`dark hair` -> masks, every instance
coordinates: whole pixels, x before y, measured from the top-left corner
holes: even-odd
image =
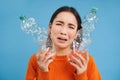
[[[77,24],[78,24],[77,30],[80,30],[82,28],[81,23],[82,23],[81,18],[75,8],[67,6],[63,6],[63,7],[58,8],[54,13],[51,18],[49,23],[51,23],[52,24],[57,15],[61,12],[67,11],[65,12],[70,12],[74,15],[77,20]]]
[[[53,13],[53,14],[50,20],[49,25],[52,24],[57,15],[62,12],[71,12],[75,17],[77,21],[78,26],[77,27],[77,32],[79,30],[80,33],[79,34],[76,39],[76,40],[79,44],[79,46],[82,40],[82,28],[81,23],[82,25],[81,16],[80,18],[79,14],[75,8],[67,6],[63,6],[59,8]],[[51,47],[50,48],[52,47],[52,42],[50,36],[51,35],[48,35],[47,42],[47,47]]]

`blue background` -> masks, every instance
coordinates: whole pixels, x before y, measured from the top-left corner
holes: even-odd
[[[32,36],[26,34],[21,30],[19,16],[23,14],[24,14],[30,17],[34,17],[38,23],[42,26],[48,27],[48,23],[50,18],[52,14],[57,8],[61,6],[66,5],[72,6],[76,8],[80,14],[82,18],[88,13],[91,8],[95,6],[98,7],[98,12],[97,14],[99,18],[95,31],[92,34],[92,39],[93,39],[92,43],[89,47],[89,51],[92,56],[93,56],[95,60],[103,80],[120,80],[120,63],[119,59],[120,55],[120,19],[120,8],[119,10],[120,4],[120,0],[42,0],[0,0],[0,80],[22,80],[24,79],[28,63],[30,56],[38,51],[39,47],[33,40]]]

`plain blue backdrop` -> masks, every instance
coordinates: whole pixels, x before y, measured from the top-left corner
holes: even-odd
[[[48,27],[48,23],[53,12],[59,7],[65,5],[72,6],[76,8],[80,14],[82,18],[88,13],[91,8],[95,6],[99,8],[97,14],[99,19],[95,30],[92,34],[92,43],[89,47],[89,53],[93,56],[95,60],[103,80],[120,80],[120,60],[119,62],[120,56],[120,19],[120,8],[119,10],[120,4],[120,0],[42,0],[0,0],[0,80],[24,80],[25,75],[28,63],[30,56],[38,51],[39,47],[33,40],[32,36],[26,34],[21,30],[19,16],[23,14],[24,14],[30,17],[34,17],[38,23],[42,26]]]

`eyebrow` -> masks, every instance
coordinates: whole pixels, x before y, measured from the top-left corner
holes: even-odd
[[[64,23],[63,21],[55,21],[57,22]]]
[[[73,24],[71,23],[67,24],[75,27],[77,27]],[[63,24],[65,23],[62,21],[57,21],[55,22],[59,22]]]

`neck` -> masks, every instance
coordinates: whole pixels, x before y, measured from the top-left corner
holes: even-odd
[[[71,54],[72,49],[70,48],[55,48],[55,51],[57,56],[61,56],[68,55],[70,52]]]

